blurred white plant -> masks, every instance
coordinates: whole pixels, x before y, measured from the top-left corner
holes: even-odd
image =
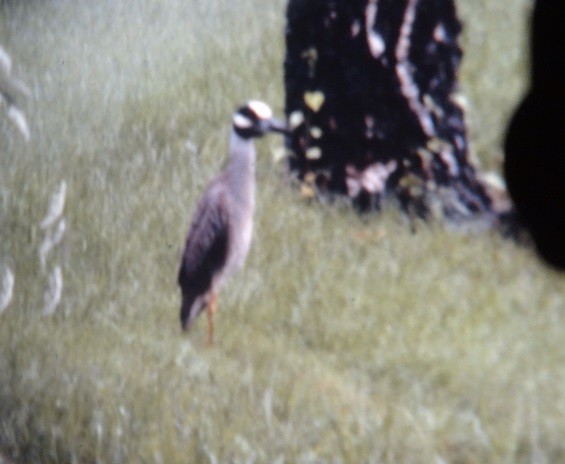
[[[61,267],[57,265],[54,269],[52,273],[49,277],[48,289],[46,291],[44,295],[44,302],[43,315],[52,315],[60,302],[62,294],[63,286],[63,280]]]
[[[0,46],[0,69],[3,73],[8,74],[12,71],[11,70],[12,62],[10,57],[7,52],[6,52],[2,46]]]
[[[43,269],[45,268],[47,256],[50,251],[57,245],[62,241],[66,227],[65,219],[61,219],[57,225],[56,229],[47,231],[44,239],[42,243],[39,248],[39,255],[42,268]]]
[[[59,190],[53,193],[50,200],[47,213],[43,220],[41,221],[40,226],[43,229],[45,229],[54,223],[62,214],[64,209],[66,194],[66,182],[63,180],[60,185]]]
[[[7,106],[7,116],[13,122],[27,142],[30,138],[30,130],[24,113],[19,107],[17,103],[17,96],[29,97],[31,93],[25,84],[21,80],[17,79],[12,76],[12,62],[11,58],[4,48],[0,45],[0,106],[4,104]]]
[[[13,293],[14,281],[15,281],[14,276],[10,268],[7,268],[5,273],[2,279],[2,284],[0,288],[0,315],[4,312],[10,303],[12,298]]]
[[[43,270],[46,264],[47,255],[54,247],[60,243],[64,235],[66,228],[66,224],[65,219],[61,217],[63,213],[65,204],[67,186],[64,179],[60,185],[57,191],[52,194],[48,207],[48,211],[40,223],[40,228],[45,230],[45,236],[43,241],[39,248],[39,258]],[[56,228],[53,229],[50,227],[58,221]]]
[[[67,186],[65,180],[62,180],[59,187],[51,196],[46,215],[39,224],[41,229],[45,230],[45,234],[44,239],[39,248],[39,259],[41,264],[41,268],[45,271],[48,255],[54,247],[61,243],[65,233],[66,227],[66,222],[64,217],[62,217],[64,211]],[[48,287],[44,295],[44,302],[43,315],[49,315],[53,314],[60,302],[63,288],[63,279],[61,267],[57,264],[49,276]]]

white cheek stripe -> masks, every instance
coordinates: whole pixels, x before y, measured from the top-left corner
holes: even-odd
[[[253,123],[250,119],[238,113],[235,113],[233,117],[233,123],[235,127],[242,129],[246,129],[252,127]]]

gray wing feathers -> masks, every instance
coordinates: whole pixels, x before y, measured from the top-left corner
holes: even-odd
[[[196,287],[204,287],[209,285],[214,273],[218,271],[225,262],[227,256],[229,236],[228,226],[229,222],[228,209],[228,198],[220,182],[216,180],[209,185],[198,205],[191,224],[187,238],[179,275],[179,285],[184,286],[190,283]],[[198,288],[198,290],[207,290],[207,288]]]

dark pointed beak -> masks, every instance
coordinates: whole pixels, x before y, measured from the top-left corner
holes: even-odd
[[[291,132],[286,123],[280,120],[275,118],[271,118],[269,121],[269,131],[281,133],[286,135],[290,135]]]

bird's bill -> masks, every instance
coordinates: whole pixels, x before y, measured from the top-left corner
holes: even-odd
[[[275,118],[271,118],[269,121],[269,130],[273,132],[276,132],[288,135],[289,133],[290,135],[290,130],[286,123],[282,121]]]

